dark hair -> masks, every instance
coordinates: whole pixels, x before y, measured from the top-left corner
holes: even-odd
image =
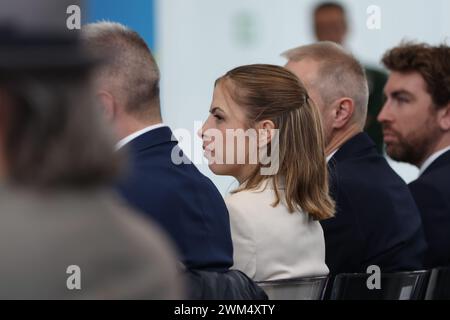
[[[323,2],[318,5],[314,8],[314,14],[316,14],[320,11],[326,9],[336,9],[340,11],[344,15],[346,14],[345,9],[343,5],[337,2],[330,1],[328,2]]]
[[[113,181],[120,169],[120,161],[115,151],[112,136],[108,133],[99,113],[100,108],[93,106],[93,98],[90,94],[88,74],[84,71],[56,72],[41,71],[40,73],[34,72],[0,75],[0,90],[4,103],[0,103],[0,129],[2,133],[3,158],[6,164],[7,177],[12,183],[25,186],[33,185],[41,187],[87,187],[109,183]]]
[[[431,46],[427,44],[421,43],[404,42],[398,46],[386,52],[382,59],[383,64],[390,70],[403,73],[414,72],[418,72],[422,77],[426,84],[428,93],[431,95],[434,105],[438,108],[445,106],[450,102],[450,47],[444,44],[437,46]]]
[[[274,176],[262,176],[257,169],[247,181],[246,186],[236,191],[254,189],[260,186],[262,182],[269,178],[273,180],[276,199],[274,206],[283,200],[291,213],[299,208],[310,214],[313,218],[318,220],[330,218],[334,213],[334,203],[328,192],[328,178],[326,165],[324,140],[320,115],[318,110],[309,98],[305,88],[294,74],[282,67],[273,65],[255,64],[240,67],[233,69],[217,80],[216,84],[223,83],[233,100],[244,109],[247,120],[247,124],[250,128],[257,122],[265,119],[272,120],[279,131],[279,170]],[[285,200],[279,197],[278,181],[284,179],[285,185]]]

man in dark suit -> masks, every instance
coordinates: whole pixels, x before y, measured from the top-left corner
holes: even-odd
[[[234,263],[228,212],[222,197],[211,181],[203,175],[198,170],[182,153],[169,128],[162,124],[159,97],[159,71],[153,56],[145,43],[137,33],[119,24],[102,22],[85,26],[83,30],[83,36],[86,47],[96,53],[108,53],[111,57],[108,63],[98,70],[96,75],[97,93],[107,117],[113,125],[119,140],[116,148],[129,151],[129,169],[126,176],[119,184],[119,191],[131,204],[160,224],[167,232],[178,247],[181,262],[189,269],[198,269],[212,271],[226,271]]]
[[[421,269],[422,265],[423,253],[425,246],[419,213],[412,197],[405,183],[392,169],[384,158],[377,152],[375,144],[366,133],[359,133],[345,142],[329,161],[331,180],[330,190],[337,204],[336,218],[327,220],[322,222],[326,238],[327,262],[333,273],[354,272],[366,272],[368,265],[376,265],[381,267],[382,272],[390,272]]]
[[[322,222],[326,244],[326,261],[332,275],[347,272],[366,272],[368,265],[378,265],[382,272],[388,272],[420,269],[422,265],[422,256],[426,246],[421,225],[420,215],[407,186],[389,166],[386,160],[378,154],[375,144],[363,130],[367,113],[368,87],[363,68],[355,58],[340,46],[331,42],[320,42],[315,44],[289,50],[283,55],[289,59],[286,67],[297,75],[305,85],[311,97],[321,112],[326,142],[326,152],[329,163],[331,192],[336,202],[336,213],[334,218]]]
[[[420,168],[419,178],[409,185],[410,189],[421,212],[426,237],[428,244],[425,263],[426,267],[450,266],[450,58],[450,47],[445,45],[435,47],[424,44],[406,43],[390,50],[383,56],[383,62],[391,72],[385,91],[387,100],[378,118],[383,125],[384,137],[387,152],[393,159],[410,163]]]

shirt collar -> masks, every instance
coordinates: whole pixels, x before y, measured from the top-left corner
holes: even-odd
[[[330,154],[326,157],[326,162],[328,163],[335,154],[339,149],[338,147],[336,150],[335,150]]]
[[[127,136],[119,141],[116,145],[116,150],[118,150],[136,138],[152,130],[159,129],[157,128],[165,127],[166,125],[162,123],[157,123],[159,124],[152,125],[135,132]]]
[[[428,167],[438,158],[443,154],[448,151],[450,150],[450,146],[447,147],[436,152],[426,159],[426,160],[422,165],[420,168],[419,172],[419,176],[423,174]]]

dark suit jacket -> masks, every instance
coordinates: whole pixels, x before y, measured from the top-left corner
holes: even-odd
[[[421,212],[425,235],[428,243],[428,248],[425,259],[425,265],[429,268],[440,266],[450,266],[450,151],[447,151],[433,162],[418,179],[412,182],[409,186],[414,198]]]
[[[368,265],[378,265],[382,272],[390,272],[421,269],[426,245],[422,228],[420,214],[409,191],[407,186],[391,168],[385,159],[379,155],[373,142],[366,133],[360,133],[349,140],[339,149],[329,162],[330,180],[330,191],[336,202],[337,207],[335,217],[322,222],[326,245],[326,262],[332,275],[346,272],[366,272]]]
[[[127,176],[120,184],[119,191],[131,204],[160,224],[168,233],[178,247],[180,254],[180,258],[187,268],[221,271],[228,269],[233,263],[233,254],[228,211],[221,195],[213,183],[206,177],[191,163],[177,165],[172,160],[172,154],[180,156],[186,162],[190,161],[182,152],[168,127],[162,127],[148,132],[136,138],[126,145],[130,153],[130,170]]]

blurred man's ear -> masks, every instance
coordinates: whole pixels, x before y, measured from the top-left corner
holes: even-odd
[[[445,107],[438,110],[438,123],[442,131],[450,131],[450,103],[448,103]]]
[[[355,106],[353,100],[350,98],[342,98],[335,101],[332,106],[333,112],[333,126],[332,124],[333,129],[340,129],[347,125],[347,124],[351,119],[353,115]]]
[[[117,111],[116,109],[116,105],[114,97],[107,91],[103,90],[102,90],[98,92],[97,93],[97,98],[103,110],[103,113],[106,119],[106,120],[110,122],[114,120]]]

